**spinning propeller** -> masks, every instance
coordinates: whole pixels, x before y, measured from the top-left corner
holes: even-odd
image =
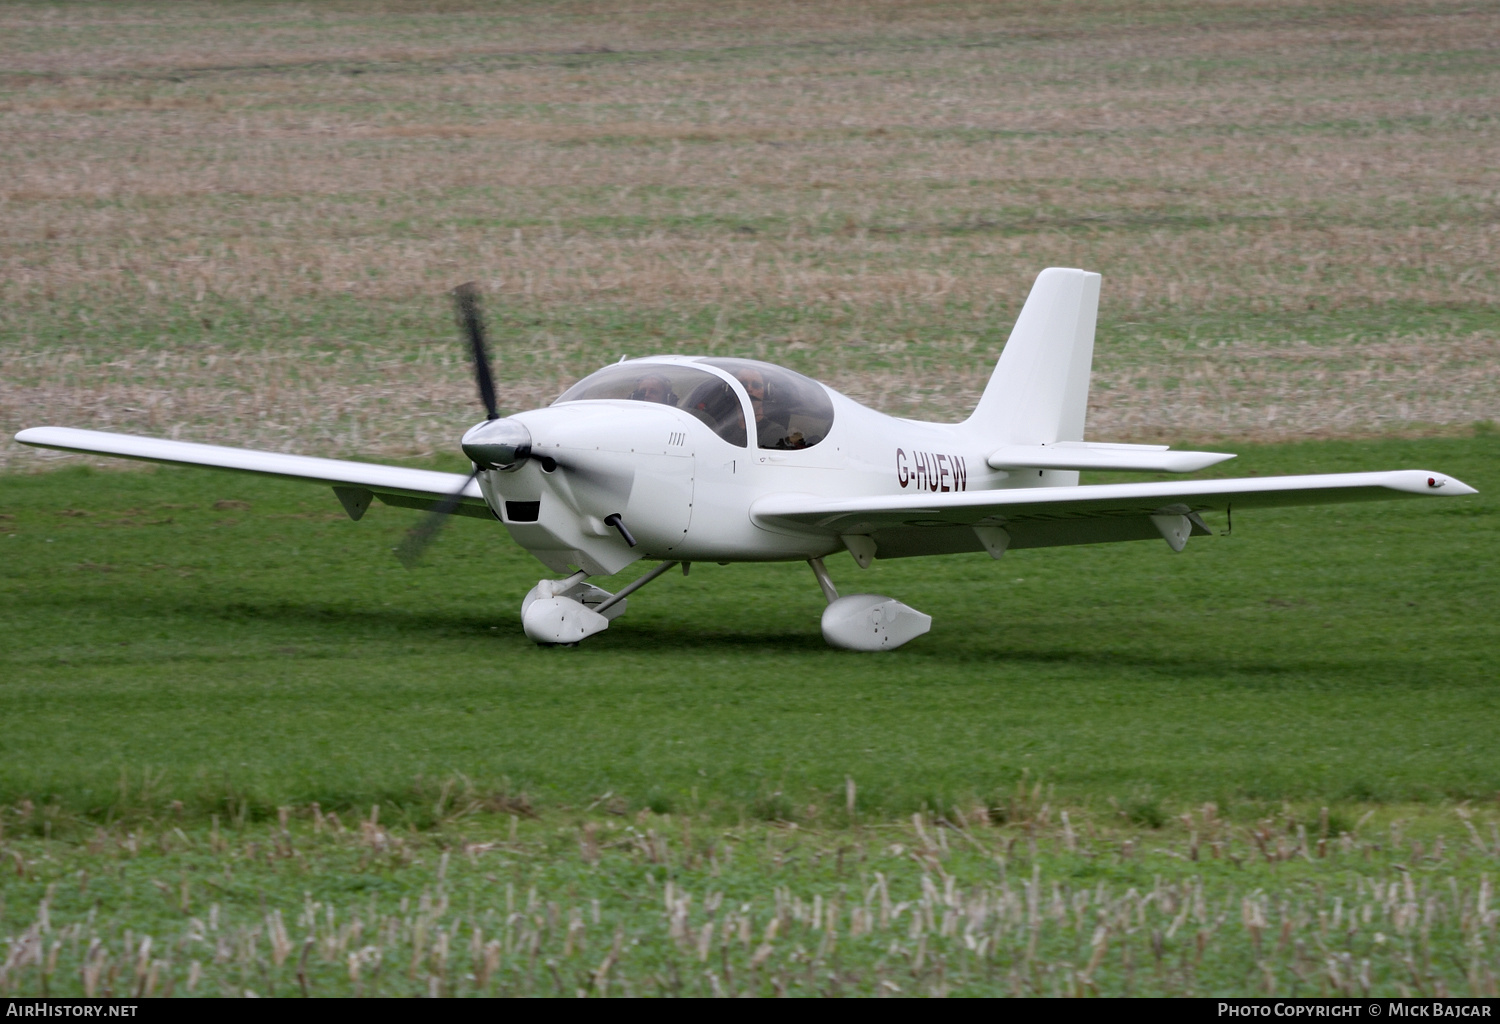
[[[483,470],[512,468],[531,456],[531,437],[526,427],[518,422],[501,418],[488,353],[477,283],[470,281],[453,289],[456,319],[467,340],[481,401],[486,411],[486,423],[469,431],[461,448],[476,467],[458,491],[436,504],[422,521],[410,529],[396,550],[397,557],[408,569],[415,566],[462,500],[468,487]]]
[[[470,281],[455,287],[451,293],[454,299],[456,317],[468,340],[481,400],[487,412],[486,420],[492,421],[500,418],[493,379],[490,366],[482,316],[479,305],[479,293],[477,283]]]

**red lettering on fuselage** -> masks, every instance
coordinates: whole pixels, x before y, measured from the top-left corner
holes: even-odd
[[[899,447],[896,451],[896,475],[899,486],[904,489],[912,487],[918,490],[936,492],[965,491],[967,487],[967,469],[964,457],[945,453],[934,453],[914,451],[909,454]]]

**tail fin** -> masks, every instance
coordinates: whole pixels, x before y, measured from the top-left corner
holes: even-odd
[[[1049,268],[1040,272],[975,410],[966,423],[997,444],[1038,444],[1082,440],[1089,387],[1100,280],[1098,274],[1075,269]]]

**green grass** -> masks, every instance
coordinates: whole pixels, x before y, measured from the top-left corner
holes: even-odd
[[[8,945],[0,983],[4,995],[1089,995],[1495,995],[1491,878],[1500,855],[1495,744],[1496,435],[1475,438],[1248,447],[1233,471],[1250,474],[1425,465],[1480,486],[1477,498],[1269,512],[1238,517],[1231,535],[1195,539],[1180,557],[1156,543],[1058,550],[834,567],[839,583],[892,593],[935,615],[934,632],[885,656],[829,651],[816,633],[820,598],[804,566],[700,567],[656,582],[611,629],[576,649],[538,649],[520,635],[516,604],[539,572],[493,525],[456,519],[420,571],[402,571],[388,552],[413,516],[381,507],[356,525],[319,488],[192,470],[77,470],[0,477],[0,600],[4,615],[0,748],[0,931]]]
[[[1450,472],[1482,489],[1479,497],[1244,514],[1229,537],[1196,538],[1180,557],[1153,543],[1090,547],[878,563],[864,574],[842,558],[833,567],[839,586],[892,594],[934,616],[933,632],[890,656],[862,656],[826,649],[817,631],[821,597],[804,565],[699,567],[652,584],[610,630],[574,650],[537,649],[520,634],[519,600],[543,572],[494,525],[456,520],[419,571],[403,571],[389,552],[414,514],[381,507],[354,524],[320,488],[197,471],[72,471],[0,478],[1,663],[0,802],[50,807],[55,818],[99,822],[181,805],[186,814],[267,817],[283,804],[353,811],[379,802],[394,818],[423,826],[444,783],[545,808],[586,805],[608,791],[627,805],[736,821],[749,817],[809,820],[843,803],[846,777],[857,781],[860,813],[880,818],[991,801],[1024,778],[1048,784],[1059,800],[1090,806],[1148,795],[1171,809],[1208,800],[1252,811],[1280,801],[1486,801],[1500,791],[1494,652],[1500,645],[1496,435],[1468,439],[1322,443],[1246,449],[1233,474],[1423,467]]]

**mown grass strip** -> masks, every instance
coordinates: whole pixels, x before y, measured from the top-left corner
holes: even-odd
[[[483,793],[577,806],[608,790],[639,806],[736,819],[743,813],[800,817],[839,801],[846,776],[858,780],[867,813],[886,816],[989,799],[1023,776],[1047,781],[1067,800],[1125,799],[1146,791],[1169,801],[1215,800],[1227,810],[1287,799],[1488,800],[1500,787],[1492,652],[1497,646],[1495,438],[1336,443],[1246,449],[1224,474],[1423,467],[1451,473],[1482,489],[1468,500],[1383,503],[1236,516],[1232,535],[1196,539],[1180,557],[1153,543],[888,562],[863,572],[836,560],[838,584],[893,595],[935,616],[934,632],[887,658],[828,650],[817,633],[821,598],[804,565],[704,567],[654,583],[610,630],[576,650],[539,650],[522,636],[517,619],[520,597],[544,573],[493,524],[455,521],[423,569],[407,573],[390,554],[412,515],[385,507],[352,524],[321,489],[196,471],[69,472],[3,478],[0,592],[5,618],[0,795],[97,821],[181,804],[194,816],[313,802],[344,811],[374,803],[414,818],[448,779],[466,778]]]

